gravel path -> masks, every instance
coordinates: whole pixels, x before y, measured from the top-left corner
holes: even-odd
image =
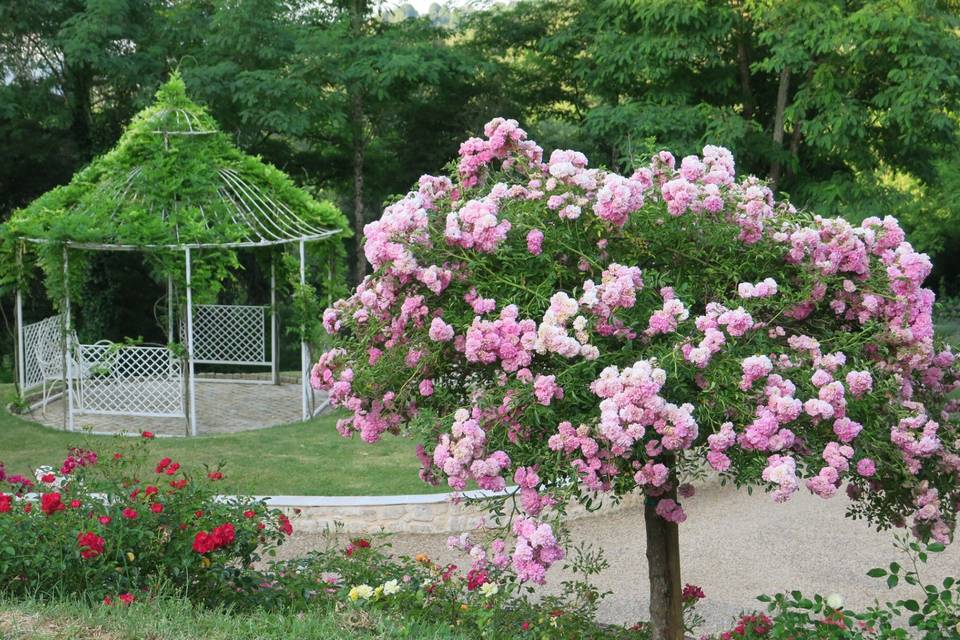
[[[840,593],[850,607],[861,608],[873,603],[875,598],[896,599],[909,593],[908,588],[888,593],[883,582],[864,575],[871,568],[903,560],[893,547],[893,531],[878,533],[862,522],[845,519],[846,498],[839,496],[827,501],[799,491],[789,503],[777,505],[765,494],[749,494],[718,486],[705,486],[684,505],[690,517],[680,528],[683,581],[701,585],[708,596],[699,607],[706,620],[704,631],[716,631],[729,627],[729,621],[742,610],[754,608],[756,594],[799,589],[810,595]],[[631,623],[646,616],[647,597],[644,550],[644,527],[642,510],[635,508],[620,513],[586,517],[570,523],[574,542],[585,541],[602,547],[611,566],[596,581],[601,590],[614,591],[601,603],[600,618],[608,622]],[[467,565],[463,557],[446,550],[446,535],[397,535],[390,538],[395,552],[411,555],[424,551],[435,559]],[[935,556],[920,576],[938,582],[948,575],[960,576],[960,543]],[[320,543],[319,535],[297,534],[283,550],[283,556],[293,557]],[[547,582],[557,586],[566,575],[558,568],[551,571]]]

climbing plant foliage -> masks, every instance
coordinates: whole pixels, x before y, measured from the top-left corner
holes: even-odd
[[[330,203],[317,201],[278,169],[237,149],[205,110],[187,97],[182,79],[176,73],[157,91],[155,103],[135,117],[115,147],[73,176],[69,184],[54,189],[13,214],[0,233],[0,245],[4,254],[2,276],[4,284],[25,283],[30,268],[36,264],[44,271],[49,298],[59,301],[63,296],[63,243],[126,245],[144,250],[149,268],[159,283],[172,273],[180,292],[185,286],[184,244],[220,245],[245,241],[250,238],[251,217],[224,192],[223,172],[227,170],[251,187],[249,198],[266,206],[263,197],[279,203],[316,229],[338,229],[349,235],[343,215]],[[197,301],[215,299],[223,283],[239,265],[235,248],[219,247],[192,251],[192,283]],[[80,250],[70,250],[70,290],[81,292],[90,254]]]

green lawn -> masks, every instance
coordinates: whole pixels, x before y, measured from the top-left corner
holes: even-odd
[[[159,457],[168,456],[188,467],[226,463],[223,492],[263,495],[382,495],[444,491],[448,489],[426,485],[418,477],[419,464],[414,453],[415,444],[409,440],[388,435],[375,445],[366,444],[358,438],[343,439],[333,427],[337,416],[325,416],[308,422],[237,434],[158,439],[153,446]],[[8,473],[22,473],[32,477],[32,470],[41,465],[59,465],[63,460],[68,446],[81,444],[102,453],[110,453],[115,438],[57,431],[22,419],[0,408],[0,461],[6,465]],[[0,385],[0,394],[5,404],[12,396],[12,385]]]
[[[285,640],[292,638],[319,640],[389,639],[412,638],[427,640],[465,640],[466,636],[454,633],[445,625],[427,626],[407,622],[399,618],[348,610],[341,613],[316,611],[299,614],[288,614],[261,612],[241,614],[195,609],[184,601],[168,599],[125,607],[90,606],[70,601],[50,603],[20,603],[0,602],[0,639],[12,640]]]

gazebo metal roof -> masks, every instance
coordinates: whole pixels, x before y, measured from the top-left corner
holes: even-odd
[[[319,202],[295,186],[285,174],[260,159],[244,154],[232,145],[205,110],[187,98],[182,80],[176,74],[158,91],[156,103],[135,117],[115,148],[76,174],[70,184],[52,190],[12,216],[9,226],[14,235],[31,243],[52,243],[81,249],[119,251],[256,247],[317,240],[348,231],[345,218],[333,205]]]

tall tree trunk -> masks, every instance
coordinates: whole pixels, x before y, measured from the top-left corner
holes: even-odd
[[[754,98],[752,90],[747,46],[745,34],[741,31],[737,38],[737,55],[741,90],[743,97],[743,117],[748,120],[752,118],[754,113]]]
[[[355,266],[356,282],[360,284],[366,273],[366,262],[363,250],[363,231],[365,224],[364,197],[364,169],[366,138],[364,105],[361,87],[351,87],[350,92],[350,114],[353,133],[352,137],[354,180],[354,221],[356,262]],[[352,36],[357,39],[363,38],[363,23],[369,4],[367,0],[351,0],[349,6]]]
[[[351,98],[351,115],[354,130],[352,147],[353,145],[354,221],[356,260],[355,266],[356,281],[359,285],[365,275],[366,269],[366,262],[363,250],[363,232],[365,224],[364,199],[364,170],[365,150],[363,101],[359,91],[355,90]]]
[[[802,139],[803,131],[803,123],[806,117],[806,113],[800,113],[796,119],[789,144],[789,150],[792,161],[791,165],[787,169],[787,174],[791,179],[795,173],[795,169],[799,164],[799,147]],[[808,86],[813,79],[815,67],[811,66],[806,72],[804,82]]]
[[[682,611],[678,525],[663,519],[655,513],[657,499],[647,499],[644,512],[646,535],[646,552],[650,590],[650,640],[683,640],[684,634]],[[661,497],[676,500],[677,493],[675,488]]]
[[[793,160],[792,165],[787,167],[787,177],[792,178],[795,172],[794,169],[798,161],[798,157],[799,147],[802,136],[802,123],[798,121],[795,123],[789,146],[790,155]]]
[[[85,161],[92,157],[93,145],[92,137],[91,110],[92,76],[89,66],[85,63],[68,66],[67,75],[70,84],[66,88],[71,115],[70,131],[81,158]]]
[[[773,139],[778,153],[782,150],[783,146],[785,112],[789,88],[790,78],[790,70],[785,66],[781,71],[778,90],[773,135]],[[774,159],[771,165],[770,176],[772,188],[775,190],[781,174],[781,165],[779,159]]]

